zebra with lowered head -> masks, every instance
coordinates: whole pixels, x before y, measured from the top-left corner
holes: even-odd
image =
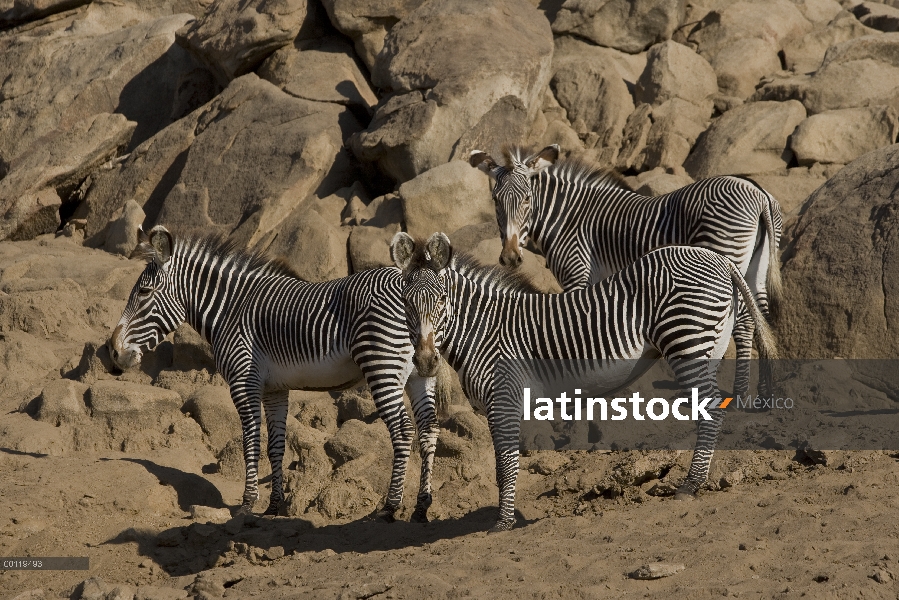
[[[258,496],[257,473],[263,408],[268,426],[268,453],[272,470],[270,502],[265,515],[277,514],[283,497],[282,474],[289,389],[329,391],[347,388],[364,379],[391,437],[394,455],[391,479],[385,505],[377,515],[391,522],[402,500],[405,472],[414,430],[403,401],[404,386],[408,386],[419,435],[422,464],[420,490],[412,520],[425,522],[431,501],[431,476],[437,433],[433,377],[420,377],[413,369],[413,355],[400,298],[400,273],[392,267],[366,271],[333,281],[313,284],[302,280],[283,261],[267,259],[263,253],[237,250],[234,244],[221,237],[177,238],[159,225],[146,234],[141,231],[137,251],[148,263],[132,290],[123,313],[108,343],[115,364],[124,370],[139,364],[143,352],[151,350],[183,322],[187,322],[211,344],[217,368],[227,383],[241,421],[246,472],[245,488],[239,513],[249,514]]]
[[[549,268],[565,291],[586,287],[622,269],[651,250],[668,245],[688,245],[709,248],[731,259],[745,278],[764,316],[768,317],[781,292],[778,249],[782,226],[781,211],[777,200],[749,178],[730,176],[710,177],[656,198],[635,194],[618,173],[573,159],[558,160],[559,146],[551,145],[533,154],[519,146],[505,148],[503,165],[481,150],[472,151],[469,163],[487,173],[494,180],[493,195],[503,247],[500,256],[501,264],[514,268],[522,263],[521,248],[527,246],[544,255]],[[752,333],[737,327],[733,337],[751,342]]]
[[[773,336],[741,273],[729,259],[704,248],[671,246],[651,251],[624,269],[593,286],[563,294],[537,294],[526,279],[499,267],[482,268],[465,255],[453,250],[446,235],[437,232],[423,243],[401,232],[391,242],[391,256],[402,272],[402,299],[420,376],[435,374],[440,353],[459,374],[466,396],[485,410],[494,443],[500,511],[494,530],[509,530],[514,524],[514,500],[518,463],[521,399],[509,397],[510,387],[495,380],[500,359],[593,361],[614,370],[633,368],[633,372],[615,385],[623,387],[641,375],[648,359],[664,356],[684,389],[696,387],[701,398],[717,396],[717,362],[723,355],[736,321],[746,318],[745,328],[756,334],[763,366],[759,386],[770,388],[769,360],[777,356]],[[676,494],[679,499],[691,498],[706,479],[723,416],[722,408],[709,409],[712,420],[700,420],[697,441],[688,475]],[[752,345],[738,344],[738,371],[734,393],[745,395],[749,385],[748,362]],[[746,303],[748,310],[741,314],[739,304]]]

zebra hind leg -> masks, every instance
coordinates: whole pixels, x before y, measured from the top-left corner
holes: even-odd
[[[286,389],[268,393],[263,396],[263,404],[266,416],[268,435],[268,454],[272,470],[270,504],[263,515],[274,516],[278,515],[283,499],[283,458],[285,451],[286,423],[289,400],[289,393]]]
[[[675,493],[675,500],[692,500],[702,484],[707,480],[711,462],[724,416],[724,409],[706,409],[710,416],[711,420],[701,419],[698,425],[697,441],[687,476]],[[693,359],[695,360],[673,362],[672,367],[683,390],[697,389],[700,402],[706,398],[713,398],[719,395],[715,371],[711,367],[715,361],[708,359]]]

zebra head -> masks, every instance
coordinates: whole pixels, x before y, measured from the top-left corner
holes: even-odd
[[[436,377],[440,359],[439,352],[444,343],[450,316],[450,308],[445,270],[450,261],[452,250],[449,239],[442,233],[435,233],[426,242],[416,241],[406,233],[400,232],[392,240],[390,249],[393,261],[402,272],[402,297],[410,339],[414,349],[413,363],[422,377]]]
[[[174,292],[174,286],[168,272],[174,244],[172,234],[162,226],[156,226],[147,234],[139,230],[139,243],[132,256],[141,256],[147,260],[147,265],[131,291],[126,307],[108,342],[111,357],[116,365],[123,370],[139,365],[144,351],[153,349],[185,319],[185,308]]]
[[[469,161],[471,165],[480,169],[489,175],[494,180],[493,195],[498,223],[501,234],[503,247],[498,261],[505,267],[518,268],[523,260],[521,250],[526,244],[531,227],[533,195],[530,179],[556,162],[559,155],[559,145],[553,144],[532,155],[524,157],[519,148],[514,148],[506,153],[506,165],[500,166],[485,152],[476,150],[471,153]]]

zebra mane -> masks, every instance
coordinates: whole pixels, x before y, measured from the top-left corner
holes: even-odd
[[[454,271],[473,282],[484,285],[491,290],[528,293],[541,293],[540,289],[535,286],[531,277],[496,264],[492,265],[484,265],[466,252],[454,250],[450,267]]]
[[[305,281],[282,257],[270,255],[265,249],[250,249],[240,246],[237,241],[220,233],[198,235],[188,235],[176,237],[175,248],[173,255],[197,252],[210,256],[231,257],[234,266],[244,272],[255,271],[271,275],[280,275]]]
[[[618,188],[634,192],[633,188],[617,170],[609,167],[605,167],[578,157],[568,157],[559,160],[544,171],[564,181],[581,183],[592,186]],[[536,149],[515,145],[513,146],[505,146],[502,151],[505,168],[512,169],[513,161],[522,162],[528,157],[534,154]]]

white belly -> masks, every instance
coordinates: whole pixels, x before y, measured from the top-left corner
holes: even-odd
[[[363,379],[363,373],[349,355],[336,357],[326,357],[319,360],[295,365],[282,365],[271,361],[266,365],[267,369],[265,387],[269,389],[335,390],[346,389]]]

